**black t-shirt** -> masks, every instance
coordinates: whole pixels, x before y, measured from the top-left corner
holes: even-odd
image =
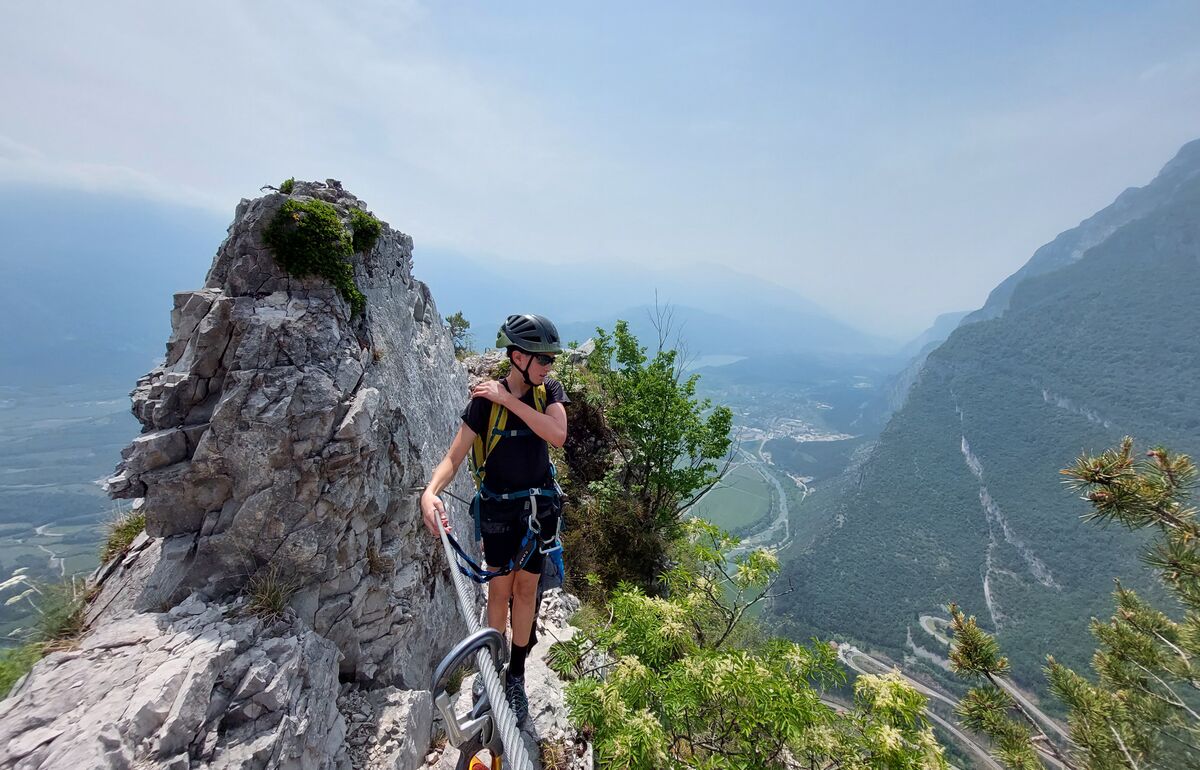
[[[528,435],[501,437],[487,459],[485,484],[492,492],[505,493],[542,486],[549,476],[550,462],[547,442],[532,432]],[[492,402],[482,396],[471,399],[461,416],[464,423],[478,436],[487,438]],[[560,382],[548,377],[543,381],[546,389],[546,408],[555,403],[568,403],[569,399]],[[529,430],[528,425],[510,410],[504,430]],[[532,386],[520,400],[535,409]],[[501,380],[503,386],[507,388],[507,383]]]

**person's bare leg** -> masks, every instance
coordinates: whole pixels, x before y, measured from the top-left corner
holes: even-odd
[[[514,577],[514,572],[504,576],[492,578],[488,583],[488,597],[487,606],[488,624],[503,636],[505,634],[508,623],[508,613],[509,601],[512,596]]]
[[[522,570],[515,573],[516,577],[512,590],[512,640],[513,644],[524,647],[529,643],[534,619],[533,614],[537,588],[541,575]]]

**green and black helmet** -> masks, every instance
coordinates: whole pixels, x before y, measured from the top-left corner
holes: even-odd
[[[510,315],[498,330],[496,348],[516,348],[529,353],[557,354],[563,352],[558,331],[552,322],[543,316],[532,314]]]

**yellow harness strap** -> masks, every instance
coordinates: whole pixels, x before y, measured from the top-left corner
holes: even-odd
[[[473,474],[477,488],[482,485],[484,478],[486,461],[488,457],[502,438],[506,428],[509,410],[497,403],[492,402],[486,435],[477,435],[474,440],[471,457]],[[547,397],[545,385],[538,385],[533,388],[534,409],[540,413],[545,413]]]

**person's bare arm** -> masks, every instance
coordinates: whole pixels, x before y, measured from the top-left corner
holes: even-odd
[[[544,414],[524,403],[505,388],[497,381],[488,381],[479,384],[472,391],[472,397],[482,397],[503,406],[526,423],[533,432],[553,446],[562,447],[565,443],[567,436],[567,417],[565,407],[559,402],[548,405]]]
[[[476,435],[466,424],[462,423],[445,456],[434,469],[429,483],[423,492],[420,501],[424,524],[432,535],[438,536],[437,524],[439,520],[448,532],[451,528],[443,502],[438,496],[452,481],[458,469],[470,450]]]

